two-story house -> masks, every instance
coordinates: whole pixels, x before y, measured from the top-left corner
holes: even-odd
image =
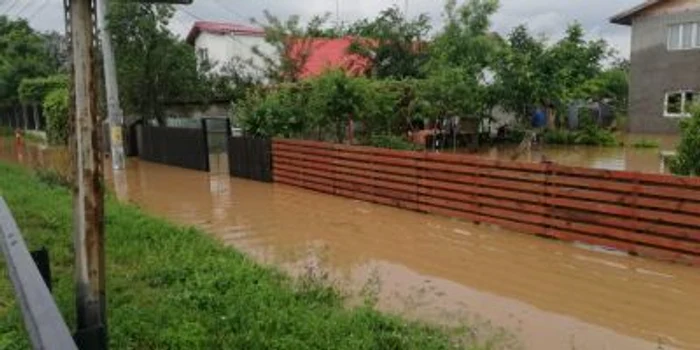
[[[636,133],[678,133],[678,120],[688,117],[689,107],[700,99],[700,0],[649,0],[642,4],[619,14],[610,19],[613,24],[632,26],[629,113],[629,131]]]
[[[266,57],[273,57],[276,53],[274,47],[265,41],[265,33],[263,29],[239,24],[203,21],[199,21],[194,23],[186,39],[189,44],[193,46],[199,63],[207,61],[213,65],[212,73],[220,73],[233,60],[252,63],[251,73],[261,73],[257,68],[264,66],[264,59],[253,51],[256,49]]]

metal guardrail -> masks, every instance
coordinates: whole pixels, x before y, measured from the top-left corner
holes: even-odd
[[[27,247],[18,227],[4,199],[0,196],[0,245],[6,260],[7,269],[15,291],[16,296],[22,312],[24,323],[34,349],[50,350],[48,349],[64,350],[77,349],[71,333],[58,309],[51,293]]]

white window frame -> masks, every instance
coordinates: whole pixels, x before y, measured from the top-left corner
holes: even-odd
[[[698,40],[698,33],[700,30],[700,22],[686,22],[682,23],[676,23],[668,25],[667,30],[667,51],[684,51],[691,50],[700,49],[700,40]],[[692,26],[692,30],[690,47],[683,47],[684,37],[684,33],[683,26]],[[672,33],[672,29],[675,29],[679,31],[678,42],[677,41],[678,48],[673,48],[671,41]]]
[[[665,94],[664,103],[664,117],[669,118],[685,118],[690,117],[690,113],[687,111],[690,106],[686,106],[686,94],[691,93],[696,96],[700,96],[699,92],[692,90],[678,90],[674,91],[670,91]],[[681,113],[668,113],[669,95],[680,94],[681,96]]]

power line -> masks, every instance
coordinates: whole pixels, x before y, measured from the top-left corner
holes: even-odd
[[[228,12],[234,15],[235,16],[240,18],[247,22],[251,19],[247,18],[240,13],[229,8],[225,5],[226,4],[220,1],[222,0],[215,0],[216,2],[220,4],[222,8],[223,8]]]
[[[19,10],[15,16],[19,18],[24,11],[31,5],[31,1],[28,1],[27,4],[26,4]]]
[[[31,19],[33,18],[40,13],[42,13],[46,8],[48,4],[48,0],[43,0],[41,5],[33,12],[26,18]]]
[[[4,13],[8,15],[9,15],[12,10],[17,5],[21,3],[22,2],[18,0],[15,2],[11,3],[11,4],[7,9],[3,10]]]

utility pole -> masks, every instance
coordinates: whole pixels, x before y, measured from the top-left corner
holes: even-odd
[[[94,56],[96,46],[94,14],[95,10],[93,0],[64,0],[66,16],[66,31],[71,37],[72,74],[73,78],[71,89],[73,119],[72,123],[71,150],[75,181],[73,190],[74,220],[74,245],[77,324],[76,342],[81,349],[106,349],[106,306],[105,283],[104,230],[104,211],[103,172],[100,148],[100,124],[98,120],[96,82]]]
[[[97,20],[99,27],[102,54],[103,58],[104,76],[106,88],[106,96],[110,130],[110,142],[112,165],[114,170],[123,170],[125,167],[125,158],[123,140],[123,127],[124,121],[123,112],[120,105],[115,62],[110,33],[107,27],[106,18],[108,9],[107,0],[95,0],[97,3]]]

